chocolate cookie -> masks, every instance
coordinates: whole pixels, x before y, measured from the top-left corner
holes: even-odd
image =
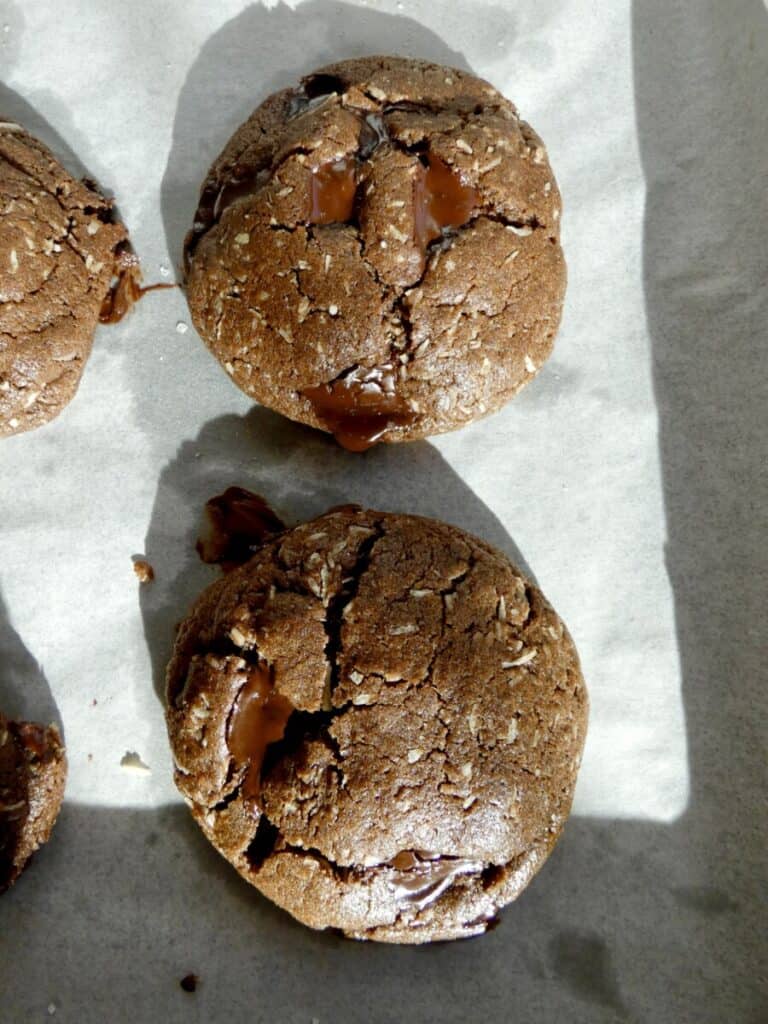
[[[0,437],[38,427],[56,417],[76,392],[105,299],[111,313],[111,286],[114,276],[124,269],[126,228],[112,219],[111,202],[103,197],[91,182],[73,180],[48,149],[17,124],[0,119]]]
[[[550,353],[561,314],[566,275],[559,239],[560,197],[541,140],[493,86],[465,72],[416,60],[382,57],[347,61],[327,67],[267,99],[236,132],[206,177],[192,231],[186,241],[187,294],[194,326],[237,384],[253,398],[295,420],[332,432],[345,447],[360,450],[375,442],[410,440],[457,428],[499,408],[530,380]]]
[[[586,729],[587,696],[575,648],[563,624],[536,587],[498,551],[456,528],[421,517],[366,511],[350,505],[267,539],[253,557],[205,590],[180,630],[168,672],[167,722],[176,766],[175,780],[206,836],[249,882],[308,926],[339,929],[352,937],[413,944],[485,932],[500,908],[516,897],[547,858],[568,816]]]
[[[63,799],[67,768],[65,754],[60,735],[55,726],[44,727],[35,723],[11,721],[0,714],[0,893],[4,892],[19,876],[36,850],[48,840]]]

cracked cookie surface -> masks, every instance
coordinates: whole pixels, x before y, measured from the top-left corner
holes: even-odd
[[[167,721],[180,789],[204,833],[246,880],[311,928],[338,928],[350,937],[412,943],[471,936],[486,931],[499,909],[517,896],[550,853],[569,812],[586,730],[587,696],[574,645],[559,618],[536,587],[498,551],[456,528],[421,517],[374,512],[348,506],[268,538],[252,558],[205,590],[180,629],[167,675]]]
[[[67,767],[64,749],[59,733],[55,726],[44,727],[35,723],[9,720],[0,713],[0,893],[4,892],[19,876],[36,850],[49,839],[63,799]]]
[[[375,442],[409,440],[457,428],[501,407],[534,375],[550,353],[560,318],[565,287],[565,266],[559,242],[560,197],[542,142],[509,102],[489,84],[465,72],[415,60],[385,57],[345,61],[307,75],[300,87],[273,94],[239,128],[209,172],[185,247],[188,301],[195,327],[236,383],[253,398],[295,420],[329,431],[346,447],[360,450]]]
[[[126,228],[112,220],[111,202],[103,197],[92,183],[72,179],[47,148],[16,123],[0,119],[0,367],[0,437],[35,428],[55,418],[74,396],[90,351],[101,308],[120,265],[120,248],[127,240]]]

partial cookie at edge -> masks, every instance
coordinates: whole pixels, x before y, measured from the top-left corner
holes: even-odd
[[[45,146],[14,122],[0,119],[0,362],[0,437],[40,427],[58,415],[74,396],[90,351],[102,304],[119,269],[119,251],[127,242],[126,228],[113,220],[111,202],[103,197],[92,183],[73,179]]]
[[[44,727],[35,723],[12,721],[0,714],[0,894],[16,881],[37,849],[49,839],[63,799],[67,768],[65,753],[58,729],[54,726]]]

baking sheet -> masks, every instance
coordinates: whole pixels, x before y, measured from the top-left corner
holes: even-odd
[[[180,291],[153,292],[117,327],[100,330],[79,394],[56,423],[2,443],[0,451],[0,704],[6,712],[62,722],[71,762],[67,800],[50,846],[0,906],[0,1021],[218,1020],[294,1022],[508,1020],[755,1020],[766,1000],[759,920],[764,911],[764,701],[760,712],[766,571],[765,380],[765,117],[768,18],[764,4],[647,0],[598,6],[586,0],[497,3],[164,3],[0,3],[0,113],[22,120],[78,170],[86,170],[115,195],[149,281],[172,280],[203,173],[233,130],[265,95],[323,62],[367,53],[394,52],[469,67],[509,95],[545,139],[564,198],[563,241],[570,272],[566,312],[554,355],[533,384],[500,414],[460,432],[423,443],[349,455],[324,438],[252,405],[234,387],[195,335]],[[592,700],[591,727],[572,820],[550,863],[496,931],[481,940],[420,950],[361,946],[305,930],[247,888],[199,835],[173,787],[158,690],[175,623],[213,572],[197,562],[192,543],[204,500],[233,482],[261,492],[293,521],[346,501],[437,516],[479,534],[528,566],[577,639]],[[140,591],[130,565],[135,554],[147,554],[157,580]],[[125,751],[137,751],[152,771],[137,775],[119,765]],[[194,996],[181,991],[178,980],[192,970],[202,979]]]

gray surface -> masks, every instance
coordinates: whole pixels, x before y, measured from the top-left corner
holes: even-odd
[[[672,824],[582,816],[574,818],[544,873],[491,934],[479,941],[415,950],[360,946],[304,930],[245,888],[198,834],[182,806],[142,809],[67,804],[53,842],[20,886],[0,903],[0,1020],[42,1020],[51,1001],[64,1021],[246,1020],[291,1022],[422,1021],[757,1022],[766,1018],[765,708],[766,594],[768,551],[765,432],[766,250],[765,164],[768,151],[767,91],[768,19],[763,4],[644,0],[632,8],[632,48],[638,137],[647,190],[643,245],[644,285],[660,431],[669,574],[673,585],[690,763],[690,803],[684,815]],[[461,523],[515,554],[503,508],[493,514],[432,446],[423,445],[353,463],[310,435],[258,411],[212,418],[169,462],[159,479],[146,540],[147,551],[170,584],[143,594],[143,624],[154,663],[163,661],[169,623],[206,574],[190,560],[181,567],[176,556],[187,536],[178,523],[216,481],[230,482],[247,451],[247,481],[273,480],[287,466],[278,500],[296,514],[321,508],[327,499],[360,497],[382,505],[381,494],[416,510],[461,509]],[[45,676],[9,623],[0,626],[0,704],[50,715],[53,704]],[[330,460],[326,487],[302,482],[300,451],[310,446]],[[384,48],[395,49],[401,25],[372,16]],[[136,399],[152,404],[150,366],[136,368]],[[165,201],[162,212],[173,252],[183,220]],[[177,979],[192,969],[204,979],[194,997],[180,992]],[[168,197],[184,154],[175,142],[163,188]],[[572,96],[575,130],[600,132]],[[416,40],[429,56],[443,56],[440,42],[423,34]],[[148,403],[140,418],[168,426]],[[212,62],[224,59],[215,45],[207,51]],[[557,5],[537,4],[543,18]]]

